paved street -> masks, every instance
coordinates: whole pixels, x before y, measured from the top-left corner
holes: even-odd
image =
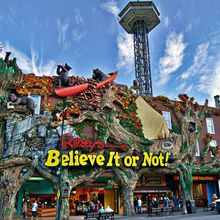
[[[181,215],[167,216],[159,217],[155,216],[153,217],[149,217],[146,215],[139,216],[127,217],[120,217],[120,219],[139,220],[149,219],[156,220],[163,220],[167,219],[172,220],[181,220],[185,219],[192,220],[219,220],[220,218],[220,214],[219,214],[216,212],[211,212],[207,213],[200,213],[189,215],[185,215],[179,214]]]

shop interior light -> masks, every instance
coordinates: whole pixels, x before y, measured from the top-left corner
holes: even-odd
[[[44,178],[40,177],[30,177],[29,181],[35,181],[46,180]]]

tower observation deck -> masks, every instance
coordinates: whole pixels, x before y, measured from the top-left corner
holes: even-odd
[[[159,17],[160,13],[159,12],[152,1],[140,1],[142,2],[136,1],[138,2],[129,2],[124,9],[120,12],[119,16],[120,18],[119,22],[124,29],[125,29],[128,34],[133,34],[134,38],[134,48],[135,70],[135,74],[139,87],[137,91],[138,95],[144,95],[151,96],[153,95],[152,86],[151,74],[149,49],[148,34],[156,25],[160,23]]]

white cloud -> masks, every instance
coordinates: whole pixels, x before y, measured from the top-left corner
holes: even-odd
[[[209,95],[210,105],[213,106],[214,106],[214,98],[212,98],[216,95],[220,95],[220,59],[219,57],[214,66],[214,70],[209,73],[211,74],[204,74],[200,77],[199,82],[197,87],[200,92],[204,93]]]
[[[186,32],[190,32],[192,29],[192,23],[189,23],[186,28]]]
[[[75,21],[77,25],[84,24],[84,21],[81,15],[79,10],[76,10],[75,15],[74,19],[75,17]]]
[[[86,31],[82,32],[82,34],[79,30],[75,29],[77,30],[73,30],[72,33],[72,39],[77,42],[79,42],[83,37],[84,39],[86,35]]]
[[[175,32],[171,32],[168,37],[166,43],[165,55],[161,58],[160,59],[159,63],[160,75],[159,84],[165,84],[169,81],[170,75],[171,74],[178,70],[183,63],[184,53],[185,47],[186,49],[186,45],[184,42],[184,38],[183,33],[177,34]]]
[[[168,17],[166,16],[164,20],[164,23],[165,27],[168,27],[170,23],[170,21]]]
[[[66,38],[66,36],[70,23],[70,21],[68,20],[66,20],[62,23],[60,19],[57,19],[56,24],[57,22],[58,30],[58,43],[62,43],[65,42]]]
[[[192,77],[188,79],[193,80],[194,80],[194,88],[200,93],[205,94],[205,97],[209,99],[210,103],[211,106],[215,106],[214,99],[213,97],[216,95],[220,95],[220,83],[219,85],[220,79],[220,46],[219,42],[220,34],[220,26],[217,26],[207,37],[207,42],[202,43],[204,44],[199,45],[200,50],[200,54],[203,54],[203,56],[198,56],[201,58],[196,60],[198,64],[200,63],[197,73],[193,74],[197,77]]]
[[[35,73],[35,75],[54,75],[56,70],[56,62],[53,60],[48,60],[48,61],[43,63],[42,59],[42,55],[41,58],[38,53],[32,48],[31,49],[31,57],[29,57],[25,54],[14,47],[7,42],[4,44],[4,48],[3,50],[0,54],[0,57],[3,58],[5,57],[5,53],[6,51],[10,51],[11,52],[11,56],[10,58],[16,57],[19,68],[23,70],[21,71],[24,73]]]
[[[176,89],[178,91],[183,89],[184,87],[185,89],[186,83],[187,82],[182,82]]]
[[[63,44],[63,50],[69,49],[71,46],[71,42],[69,41],[65,41]]]
[[[130,71],[134,69],[134,53],[133,40],[133,36],[128,34],[124,32],[120,32],[117,38],[118,50],[119,57],[119,61],[117,65],[118,68],[125,68],[126,70],[130,70]]]
[[[134,52],[133,39],[133,35],[128,34],[122,29],[118,29],[117,44],[118,50],[118,54],[119,58],[118,59],[117,68],[121,69],[123,68],[126,70],[124,71],[130,72],[134,70]],[[120,13],[120,9],[117,6],[117,2],[113,0],[109,0],[102,4],[101,3],[101,8],[106,11],[110,13],[116,18],[117,18],[119,13]]]
[[[120,10],[117,6],[117,5],[116,1],[112,0],[110,0],[106,1],[107,2],[101,4],[101,8],[108,12],[112,14],[113,14],[116,18],[120,12]]]
[[[202,43],[197,47],[193,61],[192,67],[191,65],[185,72],[181,74],[181,78],[183,79],[187,79],[192,76],[193,76],[201,71],[204,64],[206,64],[208,56],[208,53],[209,43]]]
[[[185,93],[188,94],[190,93],[193,87],[192,83],[191,85],[190,85],[185,89]]]

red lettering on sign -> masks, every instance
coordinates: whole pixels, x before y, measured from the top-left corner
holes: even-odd
[[[81,138],[75,138],[70,134],[63,134],[61,138],[62,148],[63,150],[67,150],[69,148],[89,148],[89,152],[91,153],[92,152],[94,148],[100,149],[107,148],[118,148],[125,149],[126,147],[125,143],[124,145],[123,143],[121,146],[105,144],[105,143],[99,140],[93,143],[92,142],[91,140],[85,140]]]

